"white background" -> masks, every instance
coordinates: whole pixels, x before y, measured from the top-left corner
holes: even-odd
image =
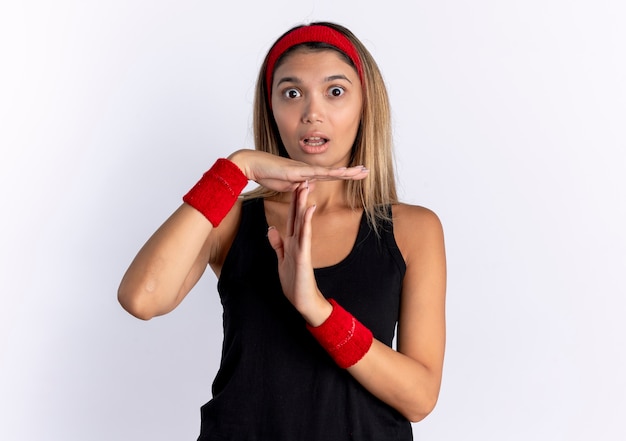
[[[347,25],[365,42],[382,68],[392,99],[401,199],[436,210],[445,226],[449,264],[448,342],[443,385],[438,406],[427,419],[413,427],[418,440],[626,440],[623,417],[626,412],[626,305],[626,158],[626,7],[621,0],[500,0],[385,2],[379,0],[294,2],[280,1],[215,2],[183,0],[50,1],[8,0],[0,5],[0,440],[195,440],[199,427],[199,407],[210,398],[210,385],[220,360],[221,312],[213,275],[209,271],[177,311],[145,323],[131,317],[116,302],[116,290],[124,270],[146,239],[179,204],[181,196],[217,158],[241,147],[252,147],[251,113],[254,84],[260,63],[273,40],[295,23],[323,19]]]

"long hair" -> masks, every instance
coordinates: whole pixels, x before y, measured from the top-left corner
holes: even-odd
[[[359,55],[363,71],[363,105],[360,125],[353,147],[350,166],[363,165],[369,169],[369,176],[362,180],[348,180],[345,184],[346,196],[351,208],[363,208],[370,224],[377,232],[380,221],[389,219],[390,213],[386,206],[398,202],[394,170],[390,106],[387,92],[381,72],[371,54],[352,32],[340,25],[327,22],[317,22],[310,25],[320,25],[329,27],[345,35],[355,47]],[[258,74],[255,94],[253,120],[254,141],[256,150],[283,156],[288,156],[282,142],[270,106],[270,92],[266,86],[267,55]],[[260,187],[244,195],[245,198],[275,196],[277,192]],[[329,46],[318,45],[317,50],[329,50]],[[304,45],[315,51],[316,43]],[[298,26],[286,32],[283,36],[297,28],[302,26]]]

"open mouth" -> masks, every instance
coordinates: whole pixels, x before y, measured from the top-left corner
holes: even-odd
[[[303,143],[308,146],[317,147],[321,146],[328,142],[328,139],[320,137],[307,137],[309,138],[304,138]]]

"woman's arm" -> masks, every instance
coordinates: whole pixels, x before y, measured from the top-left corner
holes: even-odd
[[[219,237],[229,237],[237,226],[240,203],[235,204],[218,228],[214,228],[204,215],[188,204],[183,203],[148,240],[138,253],[125,273],[118,290],[118,299],[123,308],[135,317],[146,320],[168,313],[180,303],[197,282],[206,269],[207,263],[214,261],[221,254]]]
[[[443,233],[440,221],[434,213],[421,207],[399,205],[394,208],[394,232],[407,266],[403,287],[397,340],[398,352],[375,340],[367,354],[357,363],[348,370],[362,385],[383,401],[395,408],[411,421],[420,421],[432,411],[438,398],[442,375],[445,341],[445,312],[446,264]]]
[[[206,265],[210,263],[218,275],[239,223],[240,204],[236,203],[216,229],[202,213],[184,202],[148,240],[131,263],[120,284],[118,291],[119,303],[132,315],[145,320],[168,313],[178,305],[197,282],[206,269]],[[368,173],[359,167],[337,170],[310,166],[300,162],[253,150],[240,150],[228,157],[244,174],[247,179],[255,181],[270,189],[278,191],[288,191],[298,186],[300,182],[318,179],[363,179]]]
[[[446,269],[443,234],[440,222],[435,214],[424,208],[404,205],[394,206],[394,229],[396,240],[405,260],[407,268],[404,278],[398,332],[398,352],[375,340],[360,360],[348,368],[351,375],[373,394],[400,412],[411,421],[419,421],[431,412],[438,398],[442,372],[445,341],[445,301]],[[308,188],[301,186],[295,192],[286,234],[282,236],[273,228],[268,233],[269,241],[277,253],[281,283],[286,296],[311,326],[317,327],[324,324],[334,309],[317,288],[310,259],[311,219],[315,208],[307,206]],[[353,354],[361,349],[351,348]]]

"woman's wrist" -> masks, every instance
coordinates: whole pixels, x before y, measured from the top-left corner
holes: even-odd
[[[346,369],[352,366],[362,359],[369,350],[373,341],[373,335],[371,331],[360,322],[351,314],[344,309],[333,299],[329,299],[329,303],[332,307],[331,312],[327,319],[317,326],[313,326],[309,323],[307,328],[315,338],[333,359],[339,367]]]
[[[300,308],[299,311],[309,326],[317,327],[327,320],[327,318],[331,315],[333,308],[330,302],[324,298],[322,294],[318,292],[318,295],[308,308]]]
[[[230,154],[227,159],[237,166],[246,177],[249,180],[248,168],[246,158],[251,150],[245,149],[240,149]]]
[[[213,227],[217,227],[235,203],[241,192],[246,186],[249,181],[238,165],[227,159],[220,158],[184,196],[183,201],[197,210],[205,216],[211,223]]]

